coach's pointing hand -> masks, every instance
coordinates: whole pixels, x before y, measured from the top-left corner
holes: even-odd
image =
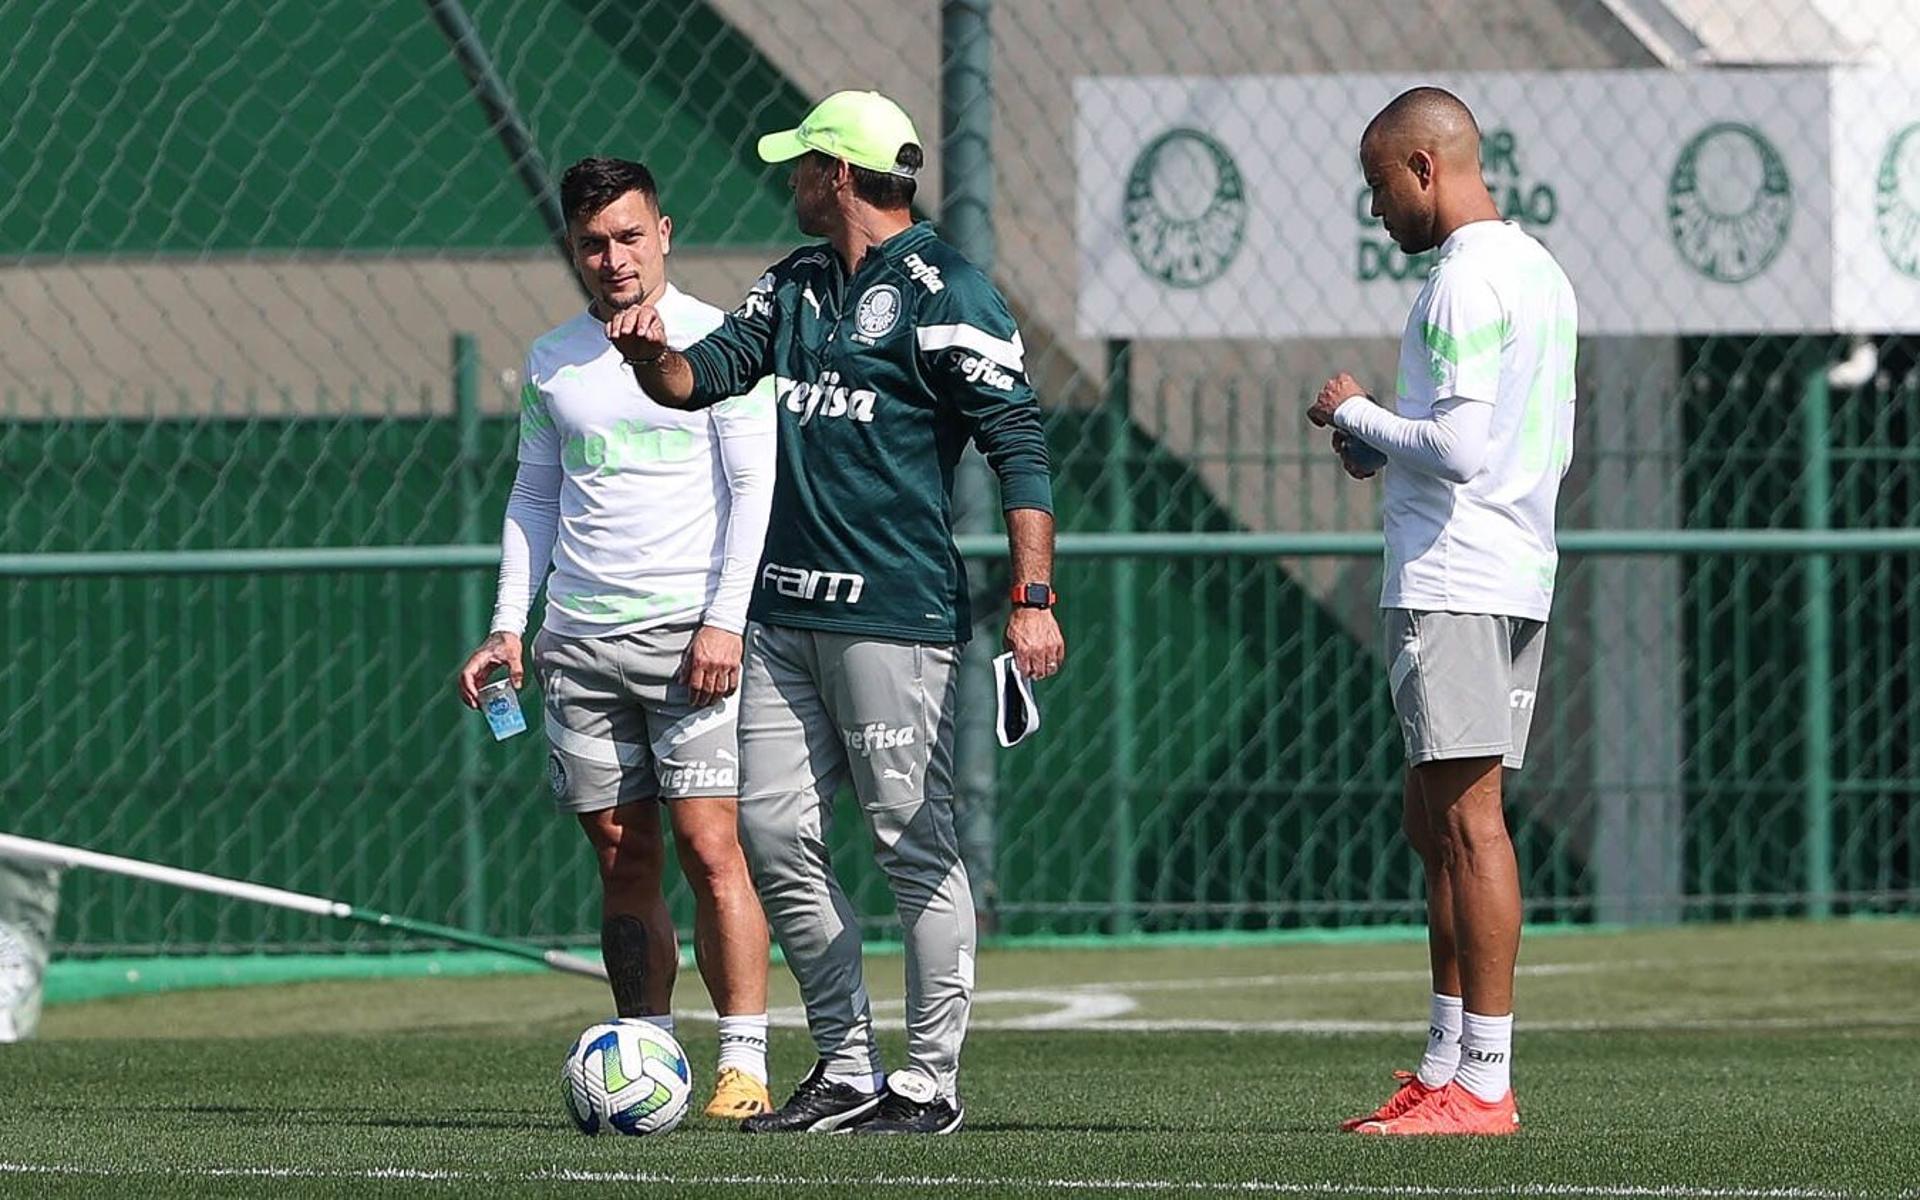
[[[1324,427],[1331,425],[1334,412],[1349,398],[1367,394],[1365,389],[1350,373],[1340,372],[1323,385],[1307,413],[1309,421],[1315,426]]]
[[[520,687],[524,679],[521,636],[511,633],[494,631],[469,657],[458,673],[457,690],[462,701],[470,708],[478,708],[478,693],[495,669],[503,666],[508,669],[510,681],[516,690]]]
[[[644,303],[617,311],[605,324],[605,334],[628,363],[638,365],[656,360],[668,349],[667,336],[662,318],[652,304]]]

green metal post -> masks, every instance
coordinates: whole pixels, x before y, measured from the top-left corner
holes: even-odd
[[[992,208],[994,197],[994,174],[991,150],[992,112],[990,0],[942,0],[942,154],[943,192],[939,224],[944,237],[984,271],[992,269],[997,249]]]
[[[1135,877],[1137,850],[1137,830],[1135,809],[1137,653],[1136,634],[1136,559],[1120,556],[1111,563],[1112,630],[1109,648],[1113,677],[1111,721],[1115,786],[1110,827],[1111,857],[1110,917],[1112,933],[1126,933],[1134,930]],[[1133,530],[1131,486],[1130,342],[1115,340],[1107,343],[1107,388],[1104,402],[1107,443],[1103,475],[1110,530],[1119,535]]]
[[[481,475],[481,446],[479,400],[479,355],[474,334],[455,333],[452,344],[453,387],[458,438],[457,469],[460,539],[470,545],[480,541]],[[484,790],[482,767],[485,744],[480,721],[470,714],[461,721],[459,787],[463,906],[462,924],[475,931],[485,930],[484,844],[479,810]],[[463,638],[479,637],[488,619],[482,572],[470,569],[459,573],[459,627]]]
[[[992,271],[996,249],[992,210],[993,196],[990,0],[942,0],[941,146],[943,189],[939,219],[943,236],[982,270]],[[973,886],[975,908],[985,922],[992,923],[997,906],[997,773],[992,660],[1001,643],[993,608],[977,602],[973,636],[961,659],[955,735],[955,816],[961,851]],[[994,492],[985,460],[970,448],[959,462],[955,482],[954,524],[957,534],[979,536],[995,534]],[[976,573],[992,578],[999,574],[996,564],[973,564]],[[997,597],[997,590],[973,587],[977,600]]]
[[[1805,743],[1804,783],[1807,910],[1810,917],[1831,916],[1833,889],[1832,661],[1831,556],[1815,552],[1806,559],[1805,619],[1803,623]],[[1804,383],[1802,411],[1803,474],[1803,527],[1810,532],[1829,529],[1831,508],[1830,384],[1824,352],[1810,364]]]

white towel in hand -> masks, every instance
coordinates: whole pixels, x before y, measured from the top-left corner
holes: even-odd
[[[1012,747],[1040,728],[1041,714],[1032,692],[1031,682],[1016,663],[1013,652],[1005,652],[996,657],[993,662],[996,686],[996,733],[1001,747]]]

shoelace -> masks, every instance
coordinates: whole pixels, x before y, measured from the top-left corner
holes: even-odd
[[[824,1074],[818,1077],[810,1077],[797,1086],[788,1104],[792,1104],[808,1098],[831,1098],[839,1090],[853,1091],[850,1085],[829,1080]]]
[[[1435,1115],[1454,1120],[1463,1120],[1467,1112],[1460,1098],[1464,1090],[1456,1086],[1445,1089],[1429,1097],[1421,1106],[1422,1113],[1430,1111]]]
[[[875,1120],[902,1119],[915,1115],[923,1106],[897,1093],[889,1092],[882,1100],[875,1113]]]

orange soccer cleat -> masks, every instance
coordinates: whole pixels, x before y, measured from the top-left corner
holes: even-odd
[[[1393,1077],[1399,1085],[1394,1094],[1378,1108],[1369,1114],[1349,1118],[1341,1122],[1340,1127],[1343,1132],[1354,1132],[1362,1125],[1372,1122],[1384,1122],[1402,1116],[1425,1099],[1444,1089],[1428,1087],[1413,1072],[1395,1071]]]
[[[1439,1136],[1489,1136],[1510,1135],[1519,1132],[1520,1120],[1511,1090],[1497,1102],[1484,1102],[1456,1082],[1433,1091],[1395,1118],[1364,1121],[1353,1130],[1360,1135]]]
[[[714,1096],[705,1110],[705,1116],[727,1120],[741,1120],[771,1111],[772,1106],[766,1085],[738,1068],[729,1067],[719,1071]]]

